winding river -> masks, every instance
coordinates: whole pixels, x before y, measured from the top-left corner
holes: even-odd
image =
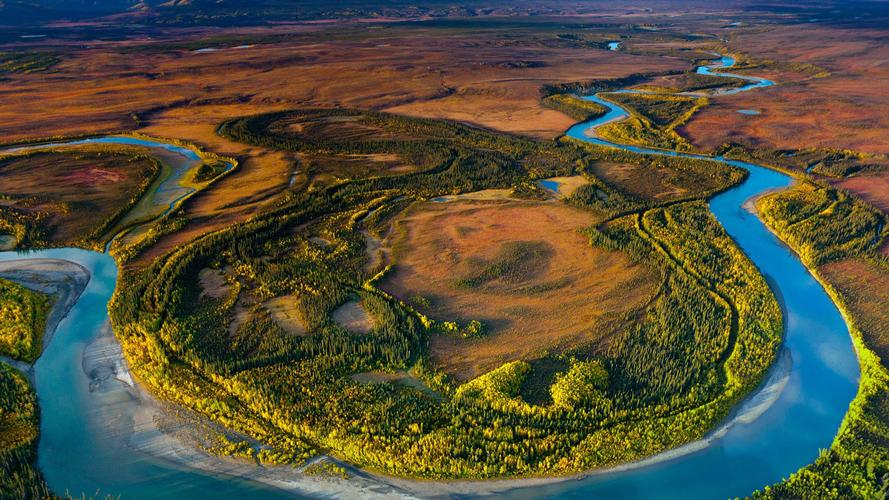
[[[764,275],[784,308],[785,338],[779,359],[760,388],[735,409],[733,418],[699,442],[688,444],[660,458],[656,457],[580,480],[513,492],[514,497],[554,496],[561,498],[643,498],[647,499],[728,498],[746,495],[761,487],[778,482],[816,459],[820,450],[830,446],[858,386],[859,367],[847,326],[840,312],[822,287],[796,256],[744,206],[747,201],[763,193],[789,186],[794,181],[790,176],[765,167],[741,161],[612,143],[595,137],[594,128],[630,116],[626,110],[598,95],[583,97],[605,106],[609,111],[598,119],[573,126],[565,135],[584,142],[645,154],[707,159],[732,165],[749,171],[749,177],[740,185],[712,198],[710,209],[729,234]],[[771,86],[775,83],[761,78],[712,72],[734,66],[734,59],[724,56],[716,65],[699,68],[697,73],[745,79],[750,84],[716,93],[724,95]]]
[[[644,154],[703,158],[745,168],[750,174],[746,182],[711,199],[710,207],[715,216],[766,277],[784,307],[786,336],[780,357],[763,386],[738,406],[732,419],[703,439],[654,458],[574,479],[541,484],[516,481],[506,495],[517,498],[722,498],[738,496],[778,481],[815,460],[820,449],[829,447],[857,389],[859,368],[845,322],[825,291],[795,256],[744,205],[751,197],[792,184],[789,176],[761,166],[733,160],[610,143],[594,136],[595,127],[629,116],[625,110],[597,95],[584,97],[607,107],[609,112],[601,118],[573,126],[566,134],[577,140]],[[0,260],[27,258],[55,258],[76,262],[91,271],[92,278],[77,304],[62,322],[33,370],[42,413],[39,462],[51,487],[58,492],[112,493],[127,498],[192,498],[212,495],[218,498],[271,498],[282,493],[252,482],[196,471],[128,447],[125,438],[135,419],[130,399],[139,397],[120,366],[104,367],[119,378],[97,382],[96,356],[97,344],[113,350],[116,345],[108,330],[107,304],[116,286],[117,270],[113,258],[106,254],[67,248],[26,253],[0,252]],[[735,60],[724,56],[719,64],[699,69],[699,73],[742,78],[750,84],[719,92],[723,95],[774,85],[766,79],[712,72],[732,66]],[[193,151],[161,143],[140,145],[165,150],[188,162]]]
[[[70,493],[77,498],[83,493],[100,498],[107,494],[124,498],[193,499],[212,493],[220,498],[242,499],[284,497],[284,492],[228,475],[192,470],[157,456],[168,454],[168,449],[150,449],[153,442],[136,444],[131,441],[135,432],[141,431],[140,439],[150,438],[156,431],[143,429],[149,422],[140,421],[138,399],[145,397],[132,383],[126,368],[118,363],[120,348],[110,332],[107,306],[117,284],[117,265],[112,255],[76,248],[61,248],[22,252],[0,252],[0,261],[24,259],[56,259],[78,263],[90,272],[90,280],[75,305],[61,322],[31,371],[41,410],[40,436],[38,452],[39,465],[49,485],[58,494]],[[118,227],[130,227],[132,232],[145,228],[138,221],[154,220],[176,207],[196,189],[187,182],[187,174],[201,157],[192,149],[149,139],[124,136],[108,136],[67,142],[16,147],[0,151],[0,155],[92,145],[118,145],[138,148],[161,160],[164,168],[149,194],[137,204],[138,217],[129,214]]]

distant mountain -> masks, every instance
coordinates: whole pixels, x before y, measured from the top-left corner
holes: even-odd
[[[98,17],[126,12],[139,2],[135,0],[0,0],[0,25],[13,25],[28,24],[55,19],[80,19]]]
[[[0,26],[24,26],[59,19],[81,20],[116,15],[132,16],[137,22],[150,24],[227,25],[279,21],[342,18],[409,17],[421,16],[440,17],[466,16],[517,13],[524,14],[552,14],[562,12],[596,10],[597,6],[634,5],[650,4],[655,6],[667,3],[684,3],[690,6],[698,6],[721,2],[751,10],[784,12],[803,19],[814,18],[836,22],[873,20],[874,15],[884,20],[889,4],[884,0],[640,0],[636,2],[617,0],[141,0],[0,0]]]
[[[147,17],[154,22],[164,23],[234,23],[264,19],[287,20],[312,19],[336,17],[375,17],[386,16],[405,17],[423,14],[440,16],[453,15],[471,15],[473,10],[464,6],[473,3],[482,5],[483,1],[449,0],[394,0],[378,1],[356,0],[142,0],[0,0],[0,25],[20,25],[56,19],[79,20],[124,14]],[[488,4],[504,3],[496,0],[488,0]]]

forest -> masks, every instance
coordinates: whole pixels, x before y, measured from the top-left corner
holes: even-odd
[[[823,451],[815,463],[802,469],[783,482],[755,493],[754,498],[885,498],[889,490],[889,429],[889,372],[886,365],[889,345],[889,316],[880,301],[885,299],[885,277],[889,269],[889,260],[878,250],[888,235],[885,216],[863,202],[822,182],[800,182],[796,187],[759,199],[757,207],[767,225],[800,255],[845,314],[849,323],[862,371],[859,391],[830,449]]]
[[[437,478],[481,478],[569,473],[639,458],[700,437],[760,380],[775,355],[782,331],[779,307],[764,281],[699,201],[654,208],[656,201],[637,199],[589,174],[588,165],[601,160],[649,161],[629,154],[575,145],[574,141],[545,142],[505,135],[444,121],[409,118],[367,111],[306,109],[234,119],[219,125],[218,133],[236,140],[315,155],[392,153],[419,167],[414,173],[347,180],[290,196],[252,221],[198,239],[141,270],[129,270],[111,305],[112,321],[138,377],[157,393],[272,446],[254,453],[261,462],[299,463],[323,448],[353,464],[397,475]],[[437,325],[449,318],[428,318],[374,286],[384,269],[368,269],[361,232],[366,220],[384,225],[408,205],[439,196],[492,188],[513,188],[542,177],[583,173],[590,185],[569,201],[595,214],[601,222],[587,232],[591,244],[624,252],[635,260],[661,263],[661,292],[605,354],[582,347],[550,355],[562,369],[542,377],[551,396],[536,404],[522,398],[523,383],[541,363],[517,360],[461,385],[437,370],[425,354],[430,336],[444,334]],[[741,172],[706,161],[663,159],[661,168],[709,172],[701,180],[685,177],[691,199],[701,199],[743,180]],[[519,244],[468,279],[466,287],[519,270],[525,258],[546,250]],[[308,334],[296,336],[285,333],[262,304],[268,299],[293,297]],[[350,300],[359,300],[375,324],[367,334],[347,330],[331,319],[331,311]],[[406,370],[425,382],[433,393],[398,384],[365,384],[351,375],[374,370]],[[229,286],[217,299],[201,293],[196,277],[204,268],[223,271]],[[251,311],[231,335],[226,335],[238,307]],[[696,253],[712,256],[705,261],[689,258]],[[740,273],[745,280],[725,280]]]
[[[41,342],[47,319],[52,302],[48,296],[24,287],[6,279],[0,278],[0,355],[5,355],[17,360],[32,363],[36,360],[41,351]]]
[[[39,430],[39,414],[36,395],[25,377],[4,363],[0,363],[0,497],[12,499],[17,498],[55,498],[44,482],[42,475],[37,466],[37,441]]]

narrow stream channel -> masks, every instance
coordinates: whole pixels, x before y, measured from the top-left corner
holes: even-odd
[[[131,441],[136,426],[145,424],[137,418],[139,391],[130,386],[128,374],[104,357],[119,350],[119,344],[111,337],[107,305],[117,285],[117,266],[113,256],[76,247],[18,252],[0,252],[0,261],[24,259],[58,259],[78,263],[90,272],[90,280],[76,304],[61,322],[33,368],[33,377],[41,413],[38,461],[48,483],[57,494],[103,498],[107,494],[125,499],[195,499],[212,494],[219,499],[291,498],[284,493],[256,482],[189,469],[155,456],[167,453],[166,449],[138,450]],[[185,175],[200,159],[196,152],[188,148],[142,138],[110,136],[59,143],[34,145],[1,150],[0,154],[98,144],[115,144],[145,148],[164,162],[165,172],[156,182],[151,193],[136,206],[143,206],[141,219],[161,217],[195,190],[184,182]]]
[[[765,276],[784,305],[786,335],[782,354],[766,383],[736,410],[737,417],[701,442],[688,444],[663,461],[663,456],[579,479],[511,490],[507,495],[517,498],[723,498],[745,495],[762,486],[776,482],[816,459],[820,449],[829,447],[857,389],[859,369],[846,325],[835,305],[794,254],[779,242],[743,204],[755,195],[791,184],[790,176],[757,165],[726,159],[614,144],[589,135],[597,126],[629,116],[624,109],[597,96],[586,97],[607,107],[610,111],[599,119],[573,126],[566,134],[577,140],[644,154],[680,156],[724,162],[747,170],[751,174],[744,183],[712,199],[709,208]],[[271,498],[284,494],[253,482],[191,470],[132,449],[125,440],[133,424],[133,394],[124,381],[113,380],[98,384],[83,354],[104,337],[109,338],[107,304],[116,286],[117,266],[111,255],[67,247],[24,253],[0,252],[0,261],[27,258],[54,258],[76,262],[91,271],[92,279],[77,304],[62,322],[34,368],[35,384],[42,412],[39,462],[49,484],[58,493],[86,494],[107,493],[128,498],[152,498],[181,499],[211,496],[218,498]],[[165,149],[193,162],[191,150],[161,143],[140,145]],[[752,83],[723,94],[770,86],[772,81],[744,76]],[[717,68],[729,68],[735,61],[725,57]],[[109,142],[107,137],[78,142]],[[711,75],[711,67],[698,72]]]

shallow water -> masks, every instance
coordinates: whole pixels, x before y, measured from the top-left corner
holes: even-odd
[[[620,472],[608,472],[579,480],[511,491],[508,496],[519,498],[555,497],[560,498],[723,498],[746,494],[765,485],[776,482],[816,459],[819,449],[829,446],[857,389],[859,370],[846,326],[834,304],[793,253],[781,244],[742,204],[761,192],[790,185],[790,177],[763,167],[722,158],[714,158],[750,171],[750,176],[743,184],[711,199],[710,208],[729,233],[766,276],[786,307],[786,336],[782,360],[789,367],[786,372],[776,371],[778,381],[763,392],[775,397],[771,405],[761,404],[762,415],[734,423],[706,448],[677,458]],[[123,391],[91,391],[82,355],[108,321],[107,304],[116,286],[117,272],[114,260],[106,254],[71,248],[32,252],[26,256],[56,258],[77,262],[91,271],[93,278],[68,317],[63,320],[35,367],[35,383],[42,411],[39,463],[50,485],[57,493],[109,493],[129,498],[192,498],[212,495],[218,498],[271,498],[284,495],[255,483],[199,472],[164,462],[126,447],[123,440],[130,417],[125,400],[116,406],[102,399]],[[675,152],[613,144],[587,135],[588,129],[627,116],[626,110],[592,95],[588,99],[605,105],[610,111],[598,120],[573,126],[566,135],[587,142],[646,154],[696,157]],[[755,82],[743,89],[772,85],[768,80],[745,78]],[[25,257],[20,253],[2,252],[0,260]]]
[[[553,192],[559,194],[560,189],[560,185],[557,181],[546,179],[538,181],[538,184],[543,188]]]
[[[742,75],[727,73],[721,71],[714,73],[714,70],[721,70],[735,66],[735,59],[729,56],[721,56],[719,62],[713,65],[707,65],[698,67],[697,74],[712,76],[719,76],[739,79],[750,82],[749,84],[741,87],[733,88],[727,88],[713,93],[716,95],[730,95],[755,89],[767,87],[775,85],[775,82],[764,78]]]
[[[251,482],[185,469],[178,465],[159,460],[126,445],[126,439],[132,428],[131,405],[120,381],[110,380],[111,388],[98,389],[85,369],[84,352],[96,339],[108,321],[107,306],[116,285],[117,265],[110,255],[81,249],[65,248],[25,252],[1,252],[0,261],[28,258],[52,258],[76,262],[89,270],[92,276],[85,290],[66,318],[61,321],[54,335],[34,367],[34,380],[41,412],[39,450],[39,465],[52,489],[59,494],[69,492],[77,498],[82,493],[99,497],[110,494],[124,498],[192,499],[205,496],[211,491],[216,498],[244,499],[285,497],[283,493]]]
[[[782,354],[790,365],[786,379],[771,385],[767,391],[778,394],[776,398],[758,417],[735,422],[704,449],[669,460],[620,472],[609,472],[579,480],[513,491],[510,496],[518,498],[550,497],[565,498],[642,498],[651,499],[724,498],[747,495],[756,489],[778,482],[816,459],[820,449],[829,447],[857,390],[859,368],[847,327],[834,303],[797,257],[770,232],[757,217],[742,207],[750,198],[769,190],[788,186],[793,180],[787,175],[751,163],[612,143],[591,136],[587,133],[599,125],[627,116],[627,111],[594,95],[584,98],[607,106],[610,112],[597,120],[576,125],[566,133],[570,137],[594,144],[648,154],[710,159],[743,168],[751,174],[742,184],[713,198],[708,205],[715,216],[763,274],[785,307],[785,340]],[[743,88],[749,89],[771,85],[768,80],[758,79],[758,83]],[[734,61],[724,56],[722,65],[728,68]],[[772,370],[775,379],[783,378],[779,370]]]
[[[113,227],[111,234],[115,234],[122,228],[136,226],[117,238],[124,238],[124,243],[134,243],[149,226],[139,223],[158,218],[177,207],[181,201],[197,190],[189,183],[188,174],[202,159],[197,152],[189,148],[155,140],[126,136],[105,136],[70,141],[45,143],[20,146],[0,150],[0,155],[24,153],[32,151],[64,148],[98,144],[122,145],[148,149],[154,157],[161,161],[163,169],[158,178],[145,196]],[[234,166],[230,164],[229,169]]]

